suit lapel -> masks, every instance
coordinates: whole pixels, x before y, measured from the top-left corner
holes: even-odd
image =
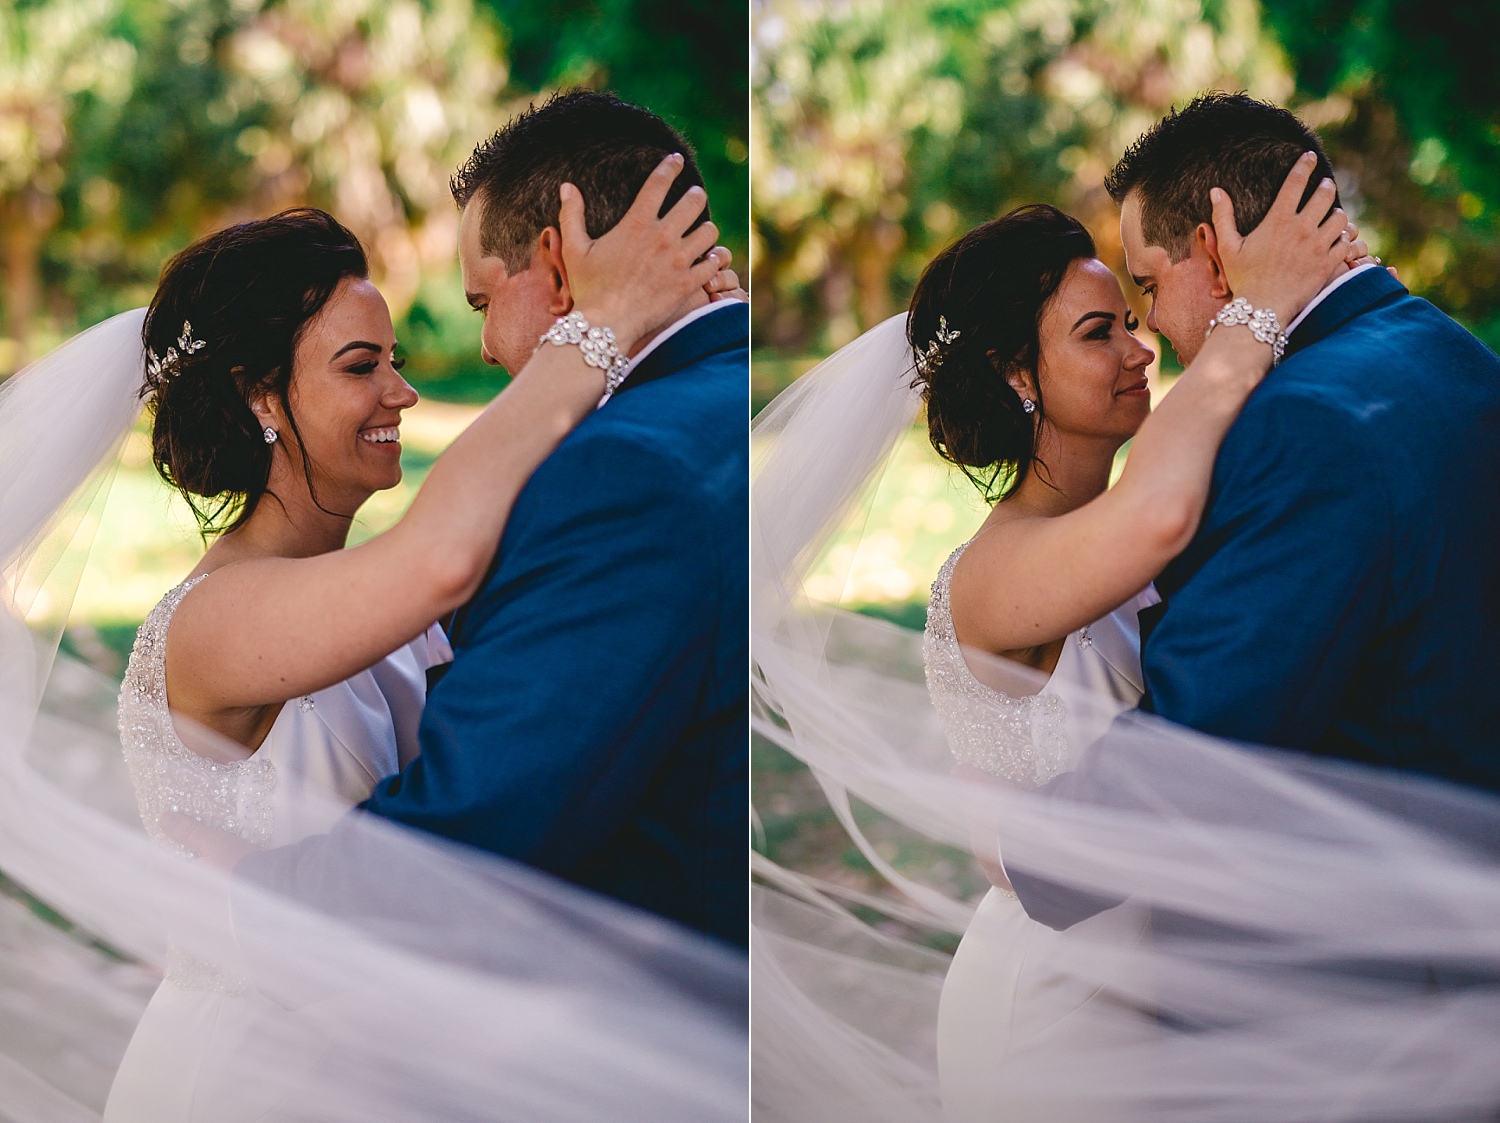
[[[708,313],[686,325],[655,348],[629,375],[616,393],[616,397],[638,386],[664,377],[718,353],[748,345],[748,305],[735,301],[730,307]]]
[[[748,306],[736,301],[731,307],[706,314],[690,323],[661,343],[633,370],[613,396],[612,400],[635,387],[667,376],[719,353],[748,346]],[[458,609],[442,623],[451,642],[461,631],[473,601]],[[428,671],[428,690],[432,689],[453,664],[449,663]],[[497,550],[481,584],[481,590],[496,573],[500,558]],[[748,369],[746,386],[748,395]]]
[[[1322,339],[1353,318],[1398,295],[1408,295],[1408,290],[1384,269],[1376,266],[1343,284],[1319,303],[1289,338],[1285,353],[1285,358]]]

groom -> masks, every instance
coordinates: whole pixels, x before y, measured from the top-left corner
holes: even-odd
[[[1163,603],[1141,612],[1144,710],[1215,736],[1393,768],[1499,792],[1500,648],[1494,641],[1500,618],[1500,361],[1485,345],[1380,268],[1368,265],[1336,274],[1292,324],[1284,358],[1251,397],[1220,448],[1206,510],[1195,538],[1155,582]],[[1232,296],[1213,234],[1209,193],[1215,185],[1229,192],[1242,234],[1259,224],[1292,165],[1305,150],[1319,154],[1308,191],[1332,172],[1316,136],[1289,112],[1242,95],[1208,94],[1167,117],[1132,145],[1106,181],[1120,211],[1127,268],[1153,301],[1147,326],[1166,335],[1185,364],[1195,358],[1209,321]],[[1023,904],[1032,917],[1060,929],[1114,904],[1008,869]],[[1049,789],[1060,798],[1117,804],[1123,796],[1111,735]]]
[[[417,759],[376,787],[363,810],[533,867],[742,948],[749,938],[745,851],[748,820],[748,589],[747,307],[699,292],[635,349],[625,381],[544,460],[515,500],[500,545],[478,594],[448,623],[454,661],[431,675]],[[652,170],[674,151],[686,160],[662,209],[702,182],[687,142],[659,117],[607,94],[575,89],[521,115],[478,147],[451,183],[461,214],[460,260],[469,303],[484,314],[481,350],[485,360],[518,371],[554,320],[573,309],[558,229],[560,184],[570,181],[583,195],[589,234],[597,239],[623,217]],[[367,836],[355,817],[318,839],[252,856],[238,866],[247,877],[337,913],[402,912],[410,904],[368,884]]]
[[[625,383],[542,464],[517,499],[485,583],[450,625],[454,662],[429,690],[418,760],[377,787],[364,809],[528,864],[737,945],[748,939],[744,852],[747,822],[747,455],[744,426],[748,363],[746,306],[698,295],[635,352]],[[686,159],[665,207],[701,180],[687,142],[657,116],[605,94],[575,89],[523,114],[478,147],[452,180],[453,196],[461,208],[460,257],[467,300],[484,315],[481,350],[486,361],[519,371],[544,331],[573,307],[557,233],[560,184],[571,181],[583,194],[591,236],[598,237],[621,219],[653,167],[674,151]]]

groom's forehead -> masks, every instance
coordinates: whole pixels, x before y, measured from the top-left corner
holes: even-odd
[[[1120,219],[1120,230],[1122,247],[1133,276],[1139,272],[1141,252],[1145,249],[1141,223],[1140,204],[1138,194],[1131,192],[1121,204]]]

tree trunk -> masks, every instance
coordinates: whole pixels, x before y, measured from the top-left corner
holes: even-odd
[[[29,347],[31,328],[42,304],[40,257],[47,236],[57,221],[60,207],[54,198],[30,185],[0,200],[0,287],[0,297],[3,301],[3,332],[10,344],[0,356],[0,374],[7,375],[21,368],[30,358]]]

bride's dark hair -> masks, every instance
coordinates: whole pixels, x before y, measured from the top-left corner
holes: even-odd
[[[991,504],[1005,498],[1025,479],[1035,460],[1035,423],[1044,413],[1039,389],[1033,415],[1025,412],[1022,400],[1004,377],[1018,367],[1035,373],[1040,350],[1039,321],[1046,304],[1057,291],[1071,261],[1096,257],[1095,242],[1081,222],[1048,204],[1022,206],[963,235],[929,262],[915,290],[907,323],[908,338],[919,363],[916,383],[923,391],[931,442],[941,456],[960,467]],[[940,319],[945,322],[952,342],[939,341]]]
[[[297,208],[264,219],[234,225],[195,242],[168,261],[142,327],[144,344],[157,357],[178,356],[158,371],[148,370],[142,392],[153,416],[152,456],[161,477],[184,496],[205,535],[235,529],[249,518],[266,492],[273,455],[248,401],[265,393],[279,398],[307,470],[310,465],[288,397],[296,345],[306,325],[319,313],[342,279],[368,277],[368,260],[357,238],[330,215],[314,208]],[[186,353],[178,341],[186,322],[203,347]]]

